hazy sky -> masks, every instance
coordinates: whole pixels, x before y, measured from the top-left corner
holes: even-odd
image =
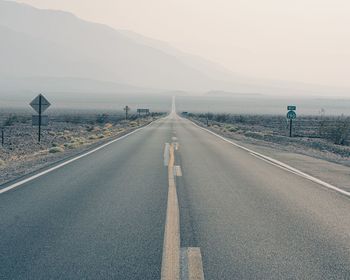
[[[159,0],[23,0],[19,1],[43,8],[49,8],[70,11],[82,18],[93,21],[107,24],[117,29],[129,29],[147,36],[166,41],[179,48],[188,52],[199,55],[218,62],[237,73],[256,77],[307,82],[328,85],[350,87],[350,0],[344,0]]]

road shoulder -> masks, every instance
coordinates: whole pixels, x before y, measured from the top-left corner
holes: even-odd
[[[348,192],[350,191],[350,167],[311,156],[284,150],[275,145],[268,147],[266,142],[260,144],[257,140],[253,143],[249,142],[244,139],[238,139],[211,127],[207,127],[200,123],[196,122],[196,124],[217,134],[235,142],[239,145],[243,146],[256,152],[280,161],[308,174]]]

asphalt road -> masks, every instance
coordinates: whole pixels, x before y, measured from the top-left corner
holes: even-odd
[[[183,175],[176,180],[180,211],[180,234],[182,247],[199,247],[202,254],[205,279],[350,279],[350,198],[265,162],[180,118],[171,117],[161,120],[115,143],[0,195],[0,279],[160,279],[168,189],[168,174],[163,162],[164,143],[179,142],[179,147],[175,154],[176,165],[180,165]]]

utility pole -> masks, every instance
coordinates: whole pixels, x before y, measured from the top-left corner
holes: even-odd
[[[128,112],[130,109],[130,108],[127,104],[124,109],[125,113],[125,120],[129,119],[128,118]]]

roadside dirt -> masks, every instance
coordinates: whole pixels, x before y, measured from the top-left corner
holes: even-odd
[[[0,186],[13,180],[21,177],[57,162],[73,156],[95,147],[116,138],[126,134],[155,120],[151,117],[149,118],[143,118],[138,121],[123,121],[115,123],[93,124],[54,122],[49,125],[51,126],[43,128],[42,141],[39,145],[37,142],[37,130],[28,124],[17,124],[7,129],[5,145],[0,147]]]
[[[227,138],[230,139],[239,144],[264,155],[271,157],[298,169],[303,172],[313,176],[347,191],[350,191],[350,158],[341,156],[325,151],[321,151],[309,148],[306,148],[302,145],[291,144],[285,143],[281,144],[269,142],[248,137],[243,135],[228,131],[224,127],[214,126],[206,127],[202,122],[194,121],[199,125]]]

